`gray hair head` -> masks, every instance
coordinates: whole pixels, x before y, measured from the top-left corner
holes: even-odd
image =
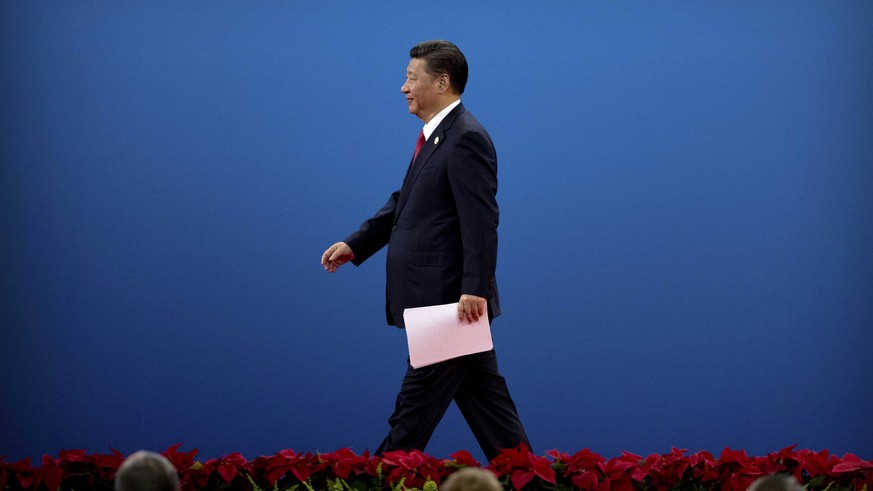
[[[495,476],[491,471],[479,468],[469,467],[457,471],[451,474],[440,488],[441,491],[503,491],[503,487]]]
[[[798,483],[794,476],[785,474],[778,474],[771,476],[765,476],[758,479],[749,487],[747,491],[804,491],[804,487]]]
[[[134,453],[127,458],[118,470],[114,480],[114,491],[179,491],[179,477],[176,469],[168,459],[159,454],[143,450]]]

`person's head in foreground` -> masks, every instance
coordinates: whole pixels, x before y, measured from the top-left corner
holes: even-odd
[[[465,468],[452,473],[446,481],[440,487],[440,491],[503,491],[503,487],[492,472],[484,469],[476,468]]]
[[[115,477],[114,484],[115,491],[179,491],[179,479],[177,471],[168,459],[157,453],[146,451],[138,451],[128,457],[120,467]]]
[[[762,477],[758,479],[749,487],[747,491],[804,491],[804,488],[792,475],[780,474]]]

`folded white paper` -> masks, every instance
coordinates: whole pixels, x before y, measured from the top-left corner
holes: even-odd
[[[491,350],[493,346],[487,313],[474,322],[459,321],[457,311],[458,303],[405,309],[403,314],[406,330],[411,366],[416,369],[457,357]]]

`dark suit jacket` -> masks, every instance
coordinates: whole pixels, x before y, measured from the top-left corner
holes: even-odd
[[[488,311],[490,319],[501,313],[495,275],[498,239],[497,170],[496,153],[489,135],[479,122],[461,104],[452,110],[437,127],[408,170],[401,189],[393,193],[385,205],[345,240],[355,255],[354,264],[359,265],[387,244],[386,315],[389,324],[404,327],[402,314],[405,308],[457,302],[462,293],[488,298]]]

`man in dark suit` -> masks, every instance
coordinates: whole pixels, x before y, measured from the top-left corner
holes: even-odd
[[[344,241],[330,246],[322,256],[322,264],[329,273],[349,261],[357,266],[388,244],[387,264],[386,309],[388,324],[404,328],[403,311],[407,308],[458,302],[458,319],[471,322],[487,314],[490,320],[501,314],[495,277],[498,221],[496,153],[488,133],[460,102],[468,73],[466,58],[455,45],[446,41],[425,41],[412,48],[405,82],[402,87],[410,111],[425,123],[401,188],[392,194],[387,203]],[[390,420],[390,432],[376,452],[380,454],[394,449],[423,449],[453,398],[488,458],[493,459],[501,449],[529,443],[503,378],[498,371],[495,352],[491,350],[416,369],[409,366]]]

